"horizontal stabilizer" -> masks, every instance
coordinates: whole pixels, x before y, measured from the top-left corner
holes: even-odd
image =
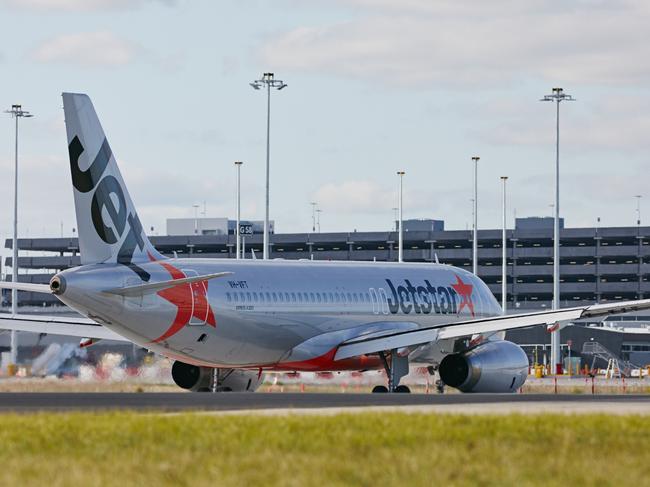
[[[127,297],[136,297],[154,293],[169,288],[184,284],[189,284],[201,282],[233,274],[232,272],[221,272],[217,273],[209,274],[198,276],[194,276],[178,279],[164,281],[139,285],[120,288],[116,288],[105,290],[102,292]]]
[[[0,281],[0,289],[15,289],[21,291],[33,292],[51,294],[52,292],[49,285],[45,284],[36,284],[20,282],[10,282]]]
[[[18,315],[0,314],[0,330],[11,330],[27,332],[79,337],[82,338],[93,337],[91,338],[123,341],[129,341],[121,336],[96,322],[86,318],[59,317],[39,315]]]

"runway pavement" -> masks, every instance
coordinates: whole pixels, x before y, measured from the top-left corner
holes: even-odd
[[[388,407],[392,410],[456,412],[541,412],[548,411],[571,412],[625,412],[650,414],[650,395],[593,395],[491,394],[397,394],[275,393],[206,393],[0,393],[0,412],[77,411],[133,410],[146,411],[260,411],[327,411],[340,410],[353,411],[360,408]]]

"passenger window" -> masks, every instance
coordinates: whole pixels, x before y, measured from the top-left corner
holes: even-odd
[[[314,293],[310,293],[311,302],[314,303],[315,303],[315,298]]]
[[[308,303],[309,302],[309,298],[307,293],[305,293],[307,292],[303,293],[303,299],[305,303]]]
[[[253,294],[253,298],[254,302],[258,302],[258,296],[257,292],[254,292]]]
[[[328,303],[328,297],[327,293],[323,293],[323,301],[324,303]]]
[[[247,300],[248,302],[252,302],[252,296],[250,292],[247,292]]]
[[[292,302],[296,302],[296,295],[293,291],[291,294],[291,298]]]
[[[329,295],[330,302],[334,303],[334,296],[332,292],[330,292]]]
[[[321,293],[316,293],[317,301],[319,303],[321,303]]]
[[[226,294],[227,301],[230,302],[231,302],[231,295],[228,291]]]
[[[266,300],[270,305],[271,301],[271,296],[269,292],[267,292],[265,293],[266,299]]]
[[[279,293],[278,294],[279,300],[280,302],[284,302],[284,297],[282,292],[281,292]]]
[[[290,296],[288,292],[285,292],[285,302],[290,302]]]
[[[238,297],[239,299],[238,293],[234,292],[236,293],[233,293],[233,298],[234,302],[238,302],[239,301]]]
[[[359,299],[358,300],[358,295],[357,293],[353,293],[353,297],[354,303],[358,303]]]
[[[277,295],[274,291],[272,294],[273,301],[276,302],[277,302]]]

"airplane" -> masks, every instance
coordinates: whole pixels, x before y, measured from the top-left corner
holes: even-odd
[[[430,373],[438,373],[442,383],[465,392],[516,392],[525,382],[530,364],[523,349],[505,339],[505,330],[544,324],[550,329],[573,320],[650,309],[650,299],[590,305],[557,310],[505,315],[486,284],[478,277],[461,268],[435,263],[353,262],[265,260],[239,260],[165,257],[154,248],[144,231],[90,98],[86,94],[62,93],[78,232],[81,266],[57,273],[48,284],[0,282],[0,287],[51,294],[86,318],[68,318],[28,315],[0,316],[0,329],[6,329],[80,337],[83,347],[104,339],[127,341],[174,360],[171,373],[175,383],[186,390],[219,392],[257,390],[266,372],[386,370],[387,384],[374,387],[373,392],[411,392],[400,382],[412,365],[427,367]]]

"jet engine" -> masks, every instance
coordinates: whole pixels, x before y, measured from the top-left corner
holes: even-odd
[[[174,381],[179,387],[196,392],[210,392],[211,386],[214,368],[197,366],[185,363],[179,361],[175,361],[172,367],[172,377]],[[231,391],[242,392],[248,391],[252,392],[256,390],[263,380],[263,376],[254,371],[235,369],[218,369],[217,392],[227,392]]]
[[[522,348],[512,342],[501,340],[499,341],[487,342],[465,352],[450,354],[444,357],[439,366],[440,378],[444,384],[456,388],[464,392],[475,392],[498,393],[514,392],[523,385],[527,377],[529,364],[528,358]]]

